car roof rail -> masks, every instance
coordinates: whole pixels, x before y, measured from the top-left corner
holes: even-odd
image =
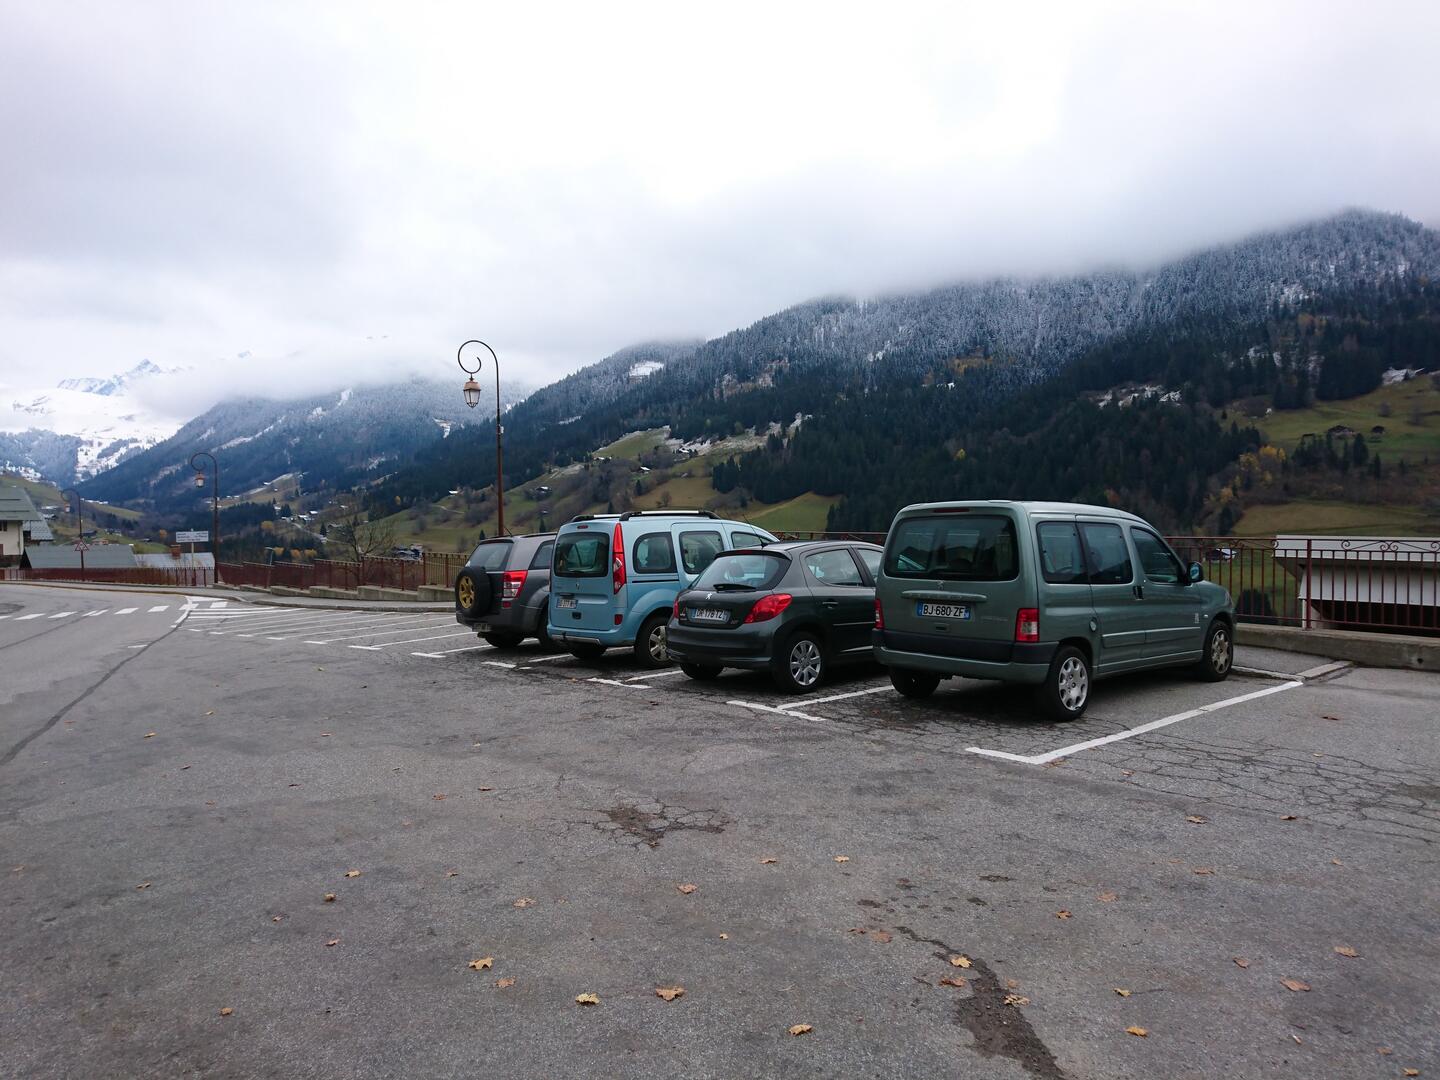
[[[623,513],[619,516],[619,521],[625,521],[636,517],[657,516],[695,516],[718,520],[718,516],[712,511],[701,509],[691,509],[667,510],[647,510],[631,511]]]

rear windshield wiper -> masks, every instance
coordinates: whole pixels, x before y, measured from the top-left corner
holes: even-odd
[[[712,587],[717,591],[756,591],[756,587],[751,585],[741,583],[729,582],[721,582]]]

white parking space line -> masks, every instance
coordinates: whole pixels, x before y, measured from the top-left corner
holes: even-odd
[[[7,619],[11,617],[10,615],[0,615],[0,620],[2,620]]]
[[[62,619],[76,614],[76,612],[70,611],[66,611],[53,614],[48,617],[52,620],[58,619]]]
[[[460,632],[419,638],[401,640],[371,645],[349,645],[350,648],[363,649],[374,651],[393,646],[454,637],[471,635],[473,631],[464,630]]]
[[[493,650],[494,646],[486,644],[478,644],[470,646],[428,653],[416,653],[412,655],[438,656],[442,656],[454,653],[482,650]]]
[[[588,682],[620,687],[640,690],[645,688],[644,686],[636,683],[627,682],[611,679],[594,677],[587,680]]]
[[[792,705],[779,706],[777,711],[788,711],[801,707],[806,707],[879,693],[894,692],[892,686],[884,686],[819,698],[803,700]]]
[[[15,621],[26,621],[43,617],[43,613],[34,613],[17,617]]]
[[[516,665],[508,662],[494,661],[483,661],[482,663],[486,665],[500,667],[509,669],[513,669]]]
[[[114,615],[127,615],[135,612],[139,609],[135,607],[128,607],[115,610]]]
[[[684,674],[683,670],[673,669],[635,676],[630,677],[624,681],[628,683],[635,683],[640,681],[667,677]]]
[[[561,653],[559,654],[549,655],[530,659],[525,663],[531,664],[574,659],[569,653]]]
[[[400,622],[363,624],[370,627],[367,631],[334,635],[329,634],[321,643],[355,640],[361,638],[409,633],[414,631],[431,630],[446,626],[455,626],[454,621],[431,622],[424,625],[415,625],[419,620],[411,617]],[[311,628],[311,632],[324,632]],[[354,630],[353,626],[346,629]]]
[[[976,747],[966,747],[968,752],[1025,764],[1040,765],[1083,751],[1116,742],[1153,731],[1238,704],[1300,687],[1305,683],[1292,681],[1206,705],[1106,736],[1060,748],[1043,754],[1026,756]]]
[[[795,717],[814,722],[821,723],[828,722],[825,718],[806,714],[798,711],[793,707],[779,708],[766,705],[738,700],[730,700],[725,704],[769,713],[782,716]]]
[[[149,608],[147,613],[159,613],[167,611],[170,605],[158,605]]]

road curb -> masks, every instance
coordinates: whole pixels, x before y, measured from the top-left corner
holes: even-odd
[[[1283,627],[1241,622],[1236,629],[1236,642],[1240,645],[1269,648],[1318,656],[1365,666],[1422,671],[1440,671],[1440,639],[1359,631]]]

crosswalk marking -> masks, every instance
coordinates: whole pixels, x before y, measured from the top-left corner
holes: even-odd
[[[149,613],[165,612],[169,609],[169,605],[157,605],[149,608]]]
[[[126,608],[118,609],[113,613],[116,615],[124,615],[133,613],[139,610],[135,607],[128,607]]]
[[[97,609],[85,613],[81,616],[86,618],[99,616],[104,614],[110,609]]]
[[[65,618],[75,614],[73,611],[66,611],[53,614],[48,617],[52,620]]]
[[[43,613],[33,613],[17,617],[16,621],[26,621],[43,617]]]

